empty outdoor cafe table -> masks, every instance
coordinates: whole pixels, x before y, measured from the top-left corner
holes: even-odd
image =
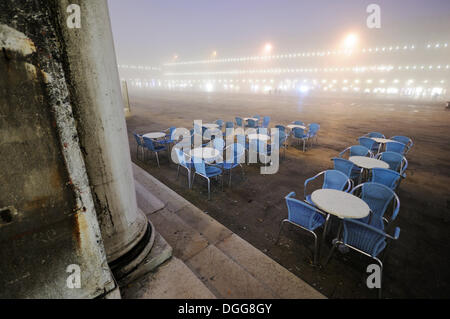
[[[144,137],[155,140],[163,138],[167,135],[166,134],[162,132],[155,132],[151,133],[148,133],[142,136]]]
[[[258,121],[260,120],[257,118],[244,118],[244,121],[252,120],[257,122]]]
[[[380,160],[373,158],[361,156],[353,156],[348,159],[352,162],[357,166],[364,169],[365,173],[366,174],[361,174],[359,183],[363,182],[363,175],[367,175],[370,170],[374,168],[382,168],[389,169],[389,164],[381,160]],[[369,176],[364,176],[367,177]]]
[[[306,127],[301,125],[291,124],[292,125],[287,125],[288,128],[292,130],[296,129],[294,128],[299,128],[305,130],[306,128]]]
[[[342,220],[346,218],[357,219],[366,218],[370,213],[370,208],[367,203],[358,197],[342,191],[331,189],[320,189],[312,193],[311,200],[320,210],[330,215],[336,216]],[[329,218],[327,217],[323,233],[323,243],[325,240],[325,236],[328,229]],[[341,222],[338,232],[338,239],[342,228],[342,224]]]

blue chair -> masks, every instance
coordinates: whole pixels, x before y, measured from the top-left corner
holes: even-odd
[[[388,152],[394,152],[404,155],[406,151],[406,147],[407,148],[405,144],[398,142],[388,142],[387,144],[386,142],[386,147],[385,151]]]
[[[343,158],[346,152],[347,153],[348,151],[348,158],[354,156],[372,157],[373,155],[371,151],[367,148],[364,146],[360,145],[357,145],[349,147],[343,151],[339,154],[339,157]]]
[[[244,170],[242,164],[243,161],[245,164],[245,146],[242,146],[244,145],[238,143],[234,143],[225,149],[227,158],[226,159],[223,163],[219,164],[219,167],[223,169],[225,171],[229,171],[230,178],[229,181],[229,186],[231,189],[232,177],[232,170],[237,167],[241,167],[241,172],[244,179]],[[228,158],[229,155],[231,155],[231,158]]]
[[[214,122],[216,123],[215,124],[219,125],[218,129],[221,130],[222,130],[224,122],[223,120],[218,120]]]
[[[163,151],[167,151],[167,147],[158,143],[158,142],[153,141],[153,140],[146,137],[143,137],[145,148],[146,150],[151,152],[155,154],[156,156],[158,166],[160,169],[159,153]]]
[[[310,233],[314,236],[315,243],[314,258],[314,265],[318,265],[319,253],[319,243],[317,235],[315,232],[316,229],[323,226],[325,224],[326,220],[325,216],[316,208],[302,201],[295,199],[294,197],[296,194],[292,191],[286,198],[286,202],[288,209],[288,218],[283,220],[277,237],[276,244],[278,243],[283,227],[285,223],[289,223]]]
[[[195,169],[195,173],[192,181],[192,185],[194,184],[195,180],[195,176],[198,175],[206,179],[208,183],[208,200],[211,200],[211,178],[221,176],[222,186],[222,191],[223,189],[223,172],[221,168],[215,165],[211,165],[206,163],[203,158],[195,158],[194,156],[193,161]]]
[[[390,138],[391,140],[396,141],[402,143],[406,145],[406,150],[405,154],[406,154],[410,151],[414,144],[411,138],[404,136],[395,136]]]
[[[271,119],[269,116],[265,116],[263,119],[262,127],[264,128],[268,128],[270,123]]]
[[[289,146],[288,139],[289,139],[289,135],[285,133],[286,132],[280,130],[279,133],[279,145],[280,149],[283,148],[283,157],[286,158],[286,150]]]
[[[358,167],[352,162],[346,159],[340,158],[333,158],[334,165],[334,169],[339,171],[343,173],[354,183],[355,180],[359,179],[360,176],[363,170],[363,169]]]
[[[244,127],[244,121],[241,117],[237,117],[235,118],[236,124],[238,127]]]
[[[359,189],[361,190],[360,194],[360,198],[367,203],[371,210],[371,215],[359,220],[379,229],[384,230],[384,222],[388,223],[393,221],[396,219],[400,209],[400,201],[398,197],[392,189],[382,184],[370,182],[365,183],[357,186],[352,190],[352,194],[357,194]],[[394,201],[392,216],[389,219],[384,216],[389,206]]]
[[[394,171],[390,169],[378,168],[374,168],[373,167],[372,172],[371,182],[382,184],[390,188],[395,191],[395,190],[398,186],[402,177],[399,173]]]
[[[348,192],[352,189],[352,183],[350,179],[343,173],[337,170],[328,170],[323,172],[322,172],[311,178],[306,180],[304,184],[304,197],[307,202],[314,205],[311,199],[311,194],[308,194],[307,187],[309,183],[315,180],[321,176],[324,176],[324,180],[323,182],[322,189],[333,189]]]
[[[177,175],[176,179],[178,180],[180,172],[180,168],[182,167],[186,169],[188,174],[188,186],[190,190],[192,187],[191,182],[192,170],[194,166],[192,162],[192,159],[186,160],[186,156],[187,156],[182,149],[178,148],[175,149],[178,161],[178,166]]]
[[[338,238],[334,242],[333,246],[327,259],[324,265],[325,267],[331,258],[336,247],[343,245],[375,260],[380,266],[381,270],[380,279],[380,283],[382,282],[383,260],[386,254],[382,257],[379,255],[384,251],[385,253],[388,244],[386,240],[398,240],[400,233],[400,228],[396,227],[393,236],[389,235],[384,231],[366,224],[367,223],[352,219],[343,219],[343,230],[342,234],[338,234]],[[378,294],[381,299],[382,291],[380,285],[379,294]]]
[[[389,164],[389,168],[394,171],[399,173],[404,178],[406,178],[406,174],[405,172],[408,166],[408,162],[406,158],[402,155],[398,153],[394,152],[385,152],[378,154],[377,159],[379,159]]]
[[[214,149],[216,149],[219,153],[220,159],[223,159],[223,154],[225,147],[226,143],[225,142],[222,138],[217,138],[212,141],[212,145]],[[220,160],[219,161],[220,163]]]
[[[169,133],[166,135],[164,140],[158,141],[159,144],[164,145],[168,145],[169,147],[176,142],[173,138],[173,134],[175,133],[176,129],[176,127],[171,127],[164,131]]]
[[[300,141],[303,141],[303,152],[305,152],[306,148],[306,142],[308,141],[309,135],[307,134],[305,134],[304,129],[298,128],[294,128],[293,131],[293,137],[298,140],[298,145],[300,145]]]
[[[371,132],[367,134],[366,133],[365,137],[374,138],[382,138],[384,139],[385,137],[386,136],[381,133],[377,132]]]
[[[286,127],[282,125],[277,125],[274,127],[280,130],[280,132],[286,133]]]
[[[225,132],[223,134],[224,137],[227,137],[228,135],[228,130],[230,129],[234,129],[234,123],[230,121],[229,121],[225,123]]]
[[[372,153],[377,154],[379,150],[380,145],[373,140],[372,138],[364,137],[360,137],[358,140],[360,145],[361,145],[369,149]]]
[[[313,123],[309,125],[308,138],[310,140],[311,144],[311,147],[313,144],[314,139],[317,144],[318,140],[318,133],[320,129],[320,125],[316,123]]]
[[[139,161],[139,150],[141,150],[141,152],[144,156],[144,153],[145,145],[143,141],[142,136],[136,133],[133,133],[133,135],[135,139],[137,144],[136,149],[136,156]]]

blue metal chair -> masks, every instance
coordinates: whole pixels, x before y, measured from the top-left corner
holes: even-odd
[[[192,187],[191,182],[192,170],[194,166],[190,157],[188,161],[186,158],[188,156],[184,153],[182,149],[178,148],[177,148],[175,149],[178,161],[178,166],[177,175],[176,179],[178,180],[180,172],[180,168],[182,167],[186,169],[188,174],[188,186],[190,190]]]
[[[176,142],[173,138],[173,134],[175,133],[176,129],[176,127],[171,127],[164,131],[165,132],[169,132],[166,135],[164,140],[158,141],[159,144],[163,145],[167,145],[170,151],[171,144],[172,145],[176,143]]]
[[[334,169],[339,171],[345,174],[352,182],[352,187],[355,180],[358,180],[363,170],[363,169],[358,167],[352,162],[346,159],[340,158],[333,158],[334,165]]]
[[[327,259],[324,265],[325,267],[331,258],[336,247],[343,245],[375,260],[380,266],[381,272],[380,277],[380,283],[382,282],[383,262],[385,255],[387,244],[388,246],[387,240],[398,240],[400,233],[400,228],[396,227],[393,236],[389,235],[384,231],[357,220],[351,219],[343,219],[343,231],[334,242],[333,246]],[[380,284],[379,294],[378,294],[381,299],[382,292]],[[380,257],[381,252],[384,252],[384,256]]]
[[[229,186],[231,189],[232,177],[232,170],[237,167],[241,167],[242,175],[244,179],[244,169],[241,162],[245,162],[245,148],[242,144],[238,143],[234,143],[225,149],[227,159],[217,166],[221,167],[225,171],[229,171],[230,178],[229,181]],[[231,155],[231,158],[228,157]]]
[[[223,191],[223,172],[221,168],[215,165],[211,165],[206,163],[203,158],[195,158],[194,156],[193,161],[195,169],[195,173],[193,177],[192,184],[193,186],[195,181],[195,176],[198,175],[206,179],[208,183],[208,200],[211,200],[211,178],[221,176],[222,188]]]
[[[379,149],[380,145],[373,140],[372,138],[364,137],[360,137],[358,140],[360,144],[361,145],[369,149],[372,153],[377,154]]]
[[[316,229],[324,225],[326,221],[326,217],[316,208],[302,201],[295,199],[294,197],[296,194],[292,191],[286,198],[286,202],[288,209],[288,218],[282,221],[280,229],[277,237],[276,244],[278,243],[284,224],[288,223],[300,228],[310,233],[314,236],[315,243],[314,258],[314,265],[317,265],[319,257],[319,243],[317,235],[315,232]]]
[[[404,136],[395,136],[390,138],[391,140],[396,141],[402,143],[406,145],[406,150],[405,154],[406,154],[410,151],[414,144],[412,139],[408,137]]]
[[[285,133],[286,132],[280,130],[279,133],[279,145],[280,149],[283,148],[283,157],[286,158],[286,150],[289,146],[289,141],[288,143],[289,135]]]
[[[406,178],[406,174],[405,172],[408,166],[408,162],[406,158],[402,155],[398,153],[394,152],[385,152],[378,154],[377,159],[379,159],[389,164],[390,169],[394,171],[399,173],[404,178]]]
[[[219,163],[223,158],[223,154],[225,147],[226,143],[225,142],[222,138],[217,138],[212,141],[212,145],[214,149],[216,149],[219,153],[220,158]]]
[[[339,154],[339,157],[343,158],[346,153],[348,152],[348,158],[354,156],[360,156],[369,157],[373,157],[373,155],[371,151],[367,148],[364,146],[360,145],[357,145],[349,147],[343,151]]]
[[[258,122],[254,120],[250,119],[247,122],[247,123],[246,127],[249,128],[258,128]]]
[[[306,150],[306,144],[308,140],[309,136],[307,133],[306,135],[304,129],[298,128],[294,128],[293,131],[293,137],[298,140],[298,145],[300,145],[300,141],[303,141],[303,152],[307,151]]]
[[[371,132],[367,134],[366,133],[365,137],[374,138],[382,138],[384,139],[385,137],[386,136],[381,133],[377,132]]]
[[[280,132],[286,133],[286,127],[282,125],[277,125],[274,127],[280,130]]]
[[[322,189],[333,189],[348,192],[352,189],[352,183],[350,179],[345,174],[340,171],[336,170],[328,170],[323,172],[322,172],[311,178],[306,180],[304,184],[304,197],[307,202],[314,205],[311,199],[311,194],[308,194],[307,186],[311,182],[315,180],[321,176],[324,176],[323,181]]]
[[[145,149],[155,154],[156,156],[158,166],[160,169],[159,153],[163,151],[167,151],[168,150],[166,146],[162,145],[157,142],[150,139],[146,137],[143,137],[144,142],[145,146]]]
[[[136,156],[139,161],[139,151],[140,149],[143,156],[144,154],[145,145],[143,141],[142,136],[136,133],[133,133],[133,135],[135,139],[137,144],[136,149]]]
[[[371,215],[359,220],[379,229],[384,229],[384,222],[389,223],[396,219],[400,209],[400,201],[398,197],[392,189],[382,184],[371,182],[365,183],[357,186],[352,190],[352,194],[357,194],[361,188],[360,196],[359,197],[368,204],[371,210]],[[393,202],[394,202],[392,214],[389,219],[384,216],[389,205]]]
[[[318,133],[320,129],[320,125],[316,123],[313,123],[309,125],[308,138],[310,140],[311,144],[311,147],[313,144],[314,139],[317,144],[318,140]]]
[[[390,169],[378,168],[373,168],[372,171],[372,175],[371,182],[382,184],[390,188],[395,191],[395,190],[399,184],[402,177],[399,173],[394,171]]]
[[[238,127],[244,127],[244,121],[241,117],[237,117],[235,118],[236,124]]]
[[[386,142],[386,147],[385,151],[388,152],[395,152],[400,154],[403,155],[405,154],[407,148],[405,144],[398,142],[388,142],[387,144]]]
[[[265,116],[263,119],[262,127],[264,128],[268,128],[270,123],[271,119],[269,116]]]
[[[229,121],[225,123],[225,132],[223,134],[224,137],[227,137],[229,133],[229,129],[234,129],[234,123]]]

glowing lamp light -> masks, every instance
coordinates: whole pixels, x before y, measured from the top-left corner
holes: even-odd
[[[357,44],[358,43],[358,39],[357,35],[354,34],[350,34],[345,38],[344,43],[345,48],[350,49],[354,48]]]
[[[264,52],[267,53],[267,54],[272,52],[273,48],[272,44],[268,43],[264,46]]]

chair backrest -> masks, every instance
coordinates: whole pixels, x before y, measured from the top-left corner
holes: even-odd
[[[168,136],[169,140],[173,140],[173,136],[177,128],[175,127],[171,127],[169,128],[169,132]]]
[[[293,131],[294,137],[299,138],[304,138],[305,136],[304,129],[300,128],[294,128]]]
[[[356,166],[350,161],[345,159],[339,158],[333,158],[334,165],[334,169],[339,171],[346,175],[348,177],[350,177],[352,173],[352,169]]]
[[[221,138],[217,138],[213,140],[213,145],[215,149],[221,153],[223,153],[223,151],[225,147],[225,141]]]
[[[350,148],[350,157],[353,156],[364,156],[366,157],[371,155],[371,154],[370,150],[366,147],[361,145],[356,145],[351,147]]]
[[[226,128],[234,128],[234,123],[230,121],[226,122]]]
[[[320,127],[320,125],[316,123],[313,123],[309,125],[309,129],[310,133],[317,133],[319,131]]]
[[[366,137],[360,137],[358,140],[360,144],[361,145],[372,151],[373,150],[376,148],[377,144],[373,139]]]
[[[286,133],[286,127],[282,125],[277,125],[274,127],[280,130],[280,132]]]
[[[243,161],[243,157],[245,156],[245,148],[242,144],[238,143],[235,143],[231,145],[230,150],[231,154],[229,155],[232,155],[231,158],[227,155],[226,163],[237,164],[241,164],[239,163],[245,162],[245,158]]]
[[[263,119],[263,125],[264,127],[268,127],[270,123],[271,119],[269,116],[265,116]]]
[[[375,227],[380,229],[384,229],[383,217],[389,205],[396,196],[392,189],[384,185],[377,183],[369,182],[358,186],[362,188],[362,191],[360,196],[362,200],[366,202],[369,206],[372,212],[372,216],[368,216],[365,220],[368,221],[370,218],[370,224]],[[354,192],[356,188],[352,191]]]
[[[248,127],[253,128],[257,128],[257,122],[251,119],[249,119],[248,122]]]
[[[345,174],[340,171],[336,170],[326,170],[324,174],[324,183],[322,188],[327,189],[333,189],[343,191],[348,184],[349,183],[349,179]]]
[[[386,152],[395,152],[404,155],[404,154],[406,150],[406,145],[400,142],[389,142],[387,143],[386,144]]]
[[[181,148],[175,148],[176,153],[179,164],[185,167],[187,167],[187,162],[185,154]]]
[[[387,244],[386,241],[386,235],[384,231],[360,221],[352,219],[344,219],[343,223],[344,227],[343,232],[343,243],[350,246],[354,247],[368,254],[373,257],[376,257],[382,251],[383,251]]]
[[[252,117],[255,118],[259,120],[262,118],[258,115],[256,115]]]
[[[403,165],[404,157],[402,154],[395,152],[384,152],[378,155],[379,159],[389,164],[390,169],[397,172],[402,173],[403,173],[404,169]]]
[[[144,146],[143,143],[142,138],[143,137],[137,134],[138,133],[133,133],[133,137],[134,136],[138,146]]]
[[[293,123],[294,125],[298,125],[305,126],[305,123],[301,121],[294,121]]]
[[[243,119],[239,117],[236,117],[235,119],[237,126],[242,127],[243,125]]]
[[[143,139],[145,147],[152,151],[156,150],[154,145],[153,140],[150,139],[146,137],[143,137]]]
[[[221,131],[224,123],[224,121],[222,120],[216,120],[215,123],[216,124],[220,127],[218,127]]]
[[[385,138],[385,135],[381,134],[383,133],[375,132],[371,132],[366,135],[366,136],[370,138]]]
[[[300,201],[294,198],[295,194],[296,193],[292,192],[286,198],[286,202],[288,209],[288,219],[292,222],[301,226],[308,229],[311,229],[314,216],[318,214],[315,209],[315,208],[302,201]]]
[[[373,168],[372,171],[372,175],[371,182],[382,184],[392,189],[393,191],[396,188],[401,177],[401,175],[397,172],[390,169],[378,168]]]
[[[199,158],[195,157],[193,159],[195,169],[197,173],[201,175],[206,176],[206,166],[205,162],[203,158]]]

